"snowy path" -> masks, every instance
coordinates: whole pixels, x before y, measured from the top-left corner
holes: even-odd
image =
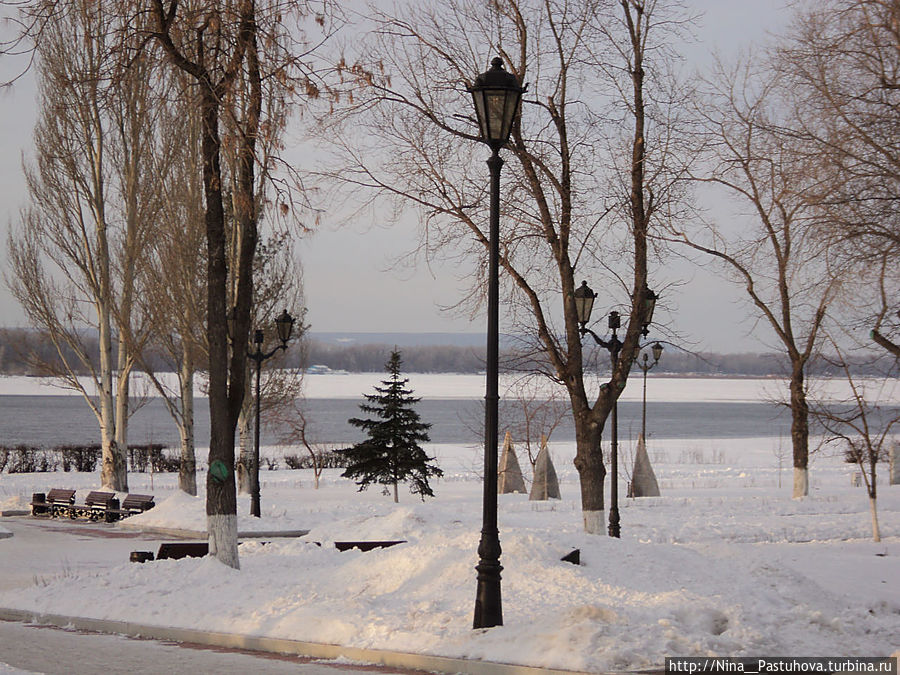
[[[145,536],[139,533],[118,533],[110,525],[17,517],[3,519],[3,527],[15,535],[5,542],[3,553],[2,575],[0,575],[0,590],[50,583],[53,579],[114,567],[129,559],[129,553],[133,550],[156,550],[162,539]]]
[[[0,621],[0,674],[5,673],[3,663],[26,672],[50,675],[93,675],[99,672],[120,672],[126,665],[129,675],[157,675],[161,673],[215,673],[219,675],[277,675],[290,673],[297,675],[340,675],[344,673],[396,673],[400,671],[335,663],[321,663],[298,657],[278,656],[190,646],[127,638],[123,636],[79,633],[50,628]]]

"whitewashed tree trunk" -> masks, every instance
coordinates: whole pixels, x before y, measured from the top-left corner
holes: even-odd
[[[240,569],[238,550],[237,514],[207,514],[209,554],[224,564],[235,569]]]
[[[587,534],[601,535],[606,532],[605,517],[605,511],[601,510],[582,510],[584,529]]]
[[[881,542],[880,531],[877,512],[877,501],[875,497],[870,497],[870,507],[872,522],[873,541],[877,543]]]
[[[802,468],[794,467],[793,482],[793,489],[792,498],[799,499],[808,496],[808,490],[809,486],[808,479],[808,469]]]

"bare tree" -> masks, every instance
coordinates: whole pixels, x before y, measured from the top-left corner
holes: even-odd
[[[205,336],[202,329],[205,324],[205,277],[197,272],[205,267],[199,116],[187,86],[187,77],[182,74],[159,75],[177,95],[168,99],[165,106],[165,127],[172,142],[177,144],[177,149],[160,179],[164,193],[163,210],[153,238],[145,248],[146,263],[141,267],[139,303],[151,330],[143,350],[136,350],[139,366],[149,378],[179,430],[181,450],[178,487],[188,494],[197,495],[194,419],[194,390],[197,371],[205,367],[207,359]],[[166,371],[175,374],[176,384],[155,372],[151,364],[161,357]]]
[[[259,137],[266,135],[270,120],[264,119],[264,82],[275,82],[284,96],[301,93],[312,97],[318,92],[302,59],[303,54],[288,19],[309,16],[307,2],[232,0],[181,5],[177,0],[150,0],[148,6],[155,24],[149,35],[162,47],[172,65],[193,79],[200,113],[207,258],[207,290],[206,327],[209,362],[210,448],[210,470],[207,485],[207,517],[211,552],[223,563],[238,569],[236,498],[234,467],[235,430],[244,401],[247,380],[246,349],[229,349],[227,322],[231,314],[234,345],[247,345],[252,318],[254,257],[258,238],[257,168],[268,169],[260,160]],[[225,194],[226,176],[222,169],[224,149],[230,145],[235,162],[232,200],[236,254],[229,257]],[[290,212],[290,202],[282,200],[281,205]],[[320,13],[315,20],[324,26],[325,20]]]
[[[722,271],[736,284],[744,287],[756,316],[775,333],[779,349],[787,356],[791,367],[788,380],[794,474],[793,498],[808,495],[809,420],[807,366],[816,353],[822,337],[821,328],[828,308],[840,288],[840,275],[826,245],[814,234],[822,216],[809,201],[809,190],[817,185],[815,168],[795,151],[797,139],[780,130],[779,108],[785,105],[779,94],[779,79],[756,73],[745,63],[729,71],[720,69],[700,113],[705,117],[709,169],[694,178],[722,188],[741,206],[750,210],[745,221],[735,228],[716,223],[677,232],[676,239],[720,263]]]
[[[310,423],[304,404],[303,396],[299,396],[284,405],[277,408],[275,418],[279,427],[285,430],[281,437],[281,442],[287,444],[295,444],[299,442],[305,449],[309,455],[314,477],[314,489],[319,489],[320,478],[325,467],[322,460],[324,453],[335,452],[336,446],[323,444],[315,442]]]
[[[465,87],[496,53],[509,71],[530,86],[507,150],[512,159],[505,170],[500,259],[508,318],[528,340],[528,350],[539,355],[543,374],[565,386],[574,418],[585,530],[602,533],[604,464],[599,440],[608,414],[625,385],[637,343],[647,321],[649,239],[651,230],[666,218],[679,217],[682,201],[679,119],[666,40],[689,24],[678,3],[631,0],[507,0],[486,4],[469,0],[452,0],[433,5],[411,4],[392,13],[371,10],[376,27],[369,45],[341,72],[357,86],[346,94],[343,108],[330,110],[326,122],[341,124],[334,134],[343,151],[343,163],[329,176],[366,192],[373,200],[392,199],[398,210],[417,208],[422,224],[421,255],[444,256],[476,265],[471,288],[459,306],[475,311],[483,300],[487,265],[486,201],[488,181],[471,164],[479,135]],[[584,356],[573,294],[581,275],[605,273],[628,321],[621,360],[597,396],[589,392],[584,379]]]
[[[900,277],[900,113],[900,5],[894,0],[828,0],[803,3],[784,37],[775,63],[790,92],[797,113],[789,123],[797,138],[796,153],[807,155],[820,173],[820,188],[809,195],[829,217],[821,224],[820,235],[849,260],[866,283],[866,291],[856,297],[858,306],[847,310],[865,314],[874,342],[900,359],[900,304],[896,300]],[[880,291],[887,285],[895,291],[887,295]]]
[[[159,205],[157,194],[144,178],[153,172],[157,136],[148,63],[123,63],[116,32],[120,24],[104,4],[77,0],[58,4],[43,26],[37,49],[41,112],[35,131],[36,165],[25,168],[30,200],[19,232],[11,234],[8,242],[12,273],[6,280],[29,319],[54,345],[59,359],[39,364],[44,370],[82,394],[99,421],[102,445],[101,482],[106,488],[127,491],[126,459],[129,381],[135,358],[123,336],[133,334],[134,269]],[[84,338],[88,330],[96,331],[99,354],[92,354]],[[76,376],[83,369],[91,374],[97,398]]]
[[[892,431],[895,425],[900,424],[900,415],[894,410],[884,410],[878,403],[871,389],[854,377],[851,369],[836,342],[831,340],[832,349],[836,355],[833,363],[841,368],[851,391],[849,400],[836,403],[825,401],[817,401],[814,407],[815,418],[824,428],[827,434],[826,443],[839,443],[844,446],[845,457],[855,462],[859,467],[869,498],[873,539],[876,543],[881,541],[877,509],[877,465],[880,460],[887,457],[890,444],[894,441]]]
[[[506,399],[500,413],[512,435],[523,442],[533,472],[538,454],[542,445],[552,434],[568,413],[566,405],[559,387],[554,387],[548,391],[544,385],[546,380],[527,375],[515,381],[506,394]]]

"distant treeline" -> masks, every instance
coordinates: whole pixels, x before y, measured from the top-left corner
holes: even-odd
[[[658,373],[710,375],[781,376],[788,372],[786,358],[776,354],[743,353],[739,354],[688,353],[666,345],[661,361],[654,370]],[[394,346],[389,344],[338,344],[309,338],[302,349],[289,349],[285,355],[284,367],[322,365],[332,369],[353,372],[382,372]],[[401,348],[404,372],[471,373],[483,371],[485,367],[485,351],[483,347],[448,345],[409,345]],[[44,359],[58,358],[54,345],[32,332],[24,329],[0,329],[0,373],[10,375],[44,375],[28,366],[28,354],[34,352]],[[887,374],[895,365],[892,360],[863,355],[853,359],[854,374],[875,376]],[[527,361],[508,349],[501,352],[501,367],[507,370],[523,370]],[[819,359],[810,366],[810,375],[841,377],[843,373],[824,359]],[[153,367],[161,371],[173,369],[160,357],[150,359]],[[606,352],[599,354],[599,362],[605,366]]]

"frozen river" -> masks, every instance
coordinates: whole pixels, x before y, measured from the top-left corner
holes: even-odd
[[[787,408],[774,402],[783,386],[775,379],[655,378],[648,378],[647,431],[650,438],[736,438],[789,436],[790,420]],[[66,394],[33,378],[0,378],[0,445],[13,446],[20,443],[50,447],[63,444],[99,442],[97,421],[80,395]],[[423,420],[431,424],[430,439],[436,443],[477,443],[482,436],[484,375],[434,375],[412,374],[410,385],[422,400],[416,407]],[[382,376],[376,373],[307,376],[306,383],[309,437],[316,442],[349,443],[361,440],[360,432],[347,424],[348,418],[361,415],[358,407],[364,393],[369,393]],[[128,435],[132,443],[160,443],[172,446],[179,444],[176,428],[159,398],[149,398],[132,418]],[[641,378],[632,378],[619,404],[619,438],[635,440],[641,428]],[[504,382],[500,413],[501,430],[512,429],[514,437],[520,437],[523,424],[522,405],[513,392],[510,378]],[[567,399],[557,392],[560,421],[550,436],[554,442],[575,440],[571,417],[564,412]],[[206,399],[198,398],[196,408],[197,446],[208,445],[208,411]],[[277,429],[263,428],[263,444],[278,445],[281,435]],[[840,396],[839,383],[831,383],[827,394],[835,399]],[[541,399],[553,394],[549,388],[537,396]]]

